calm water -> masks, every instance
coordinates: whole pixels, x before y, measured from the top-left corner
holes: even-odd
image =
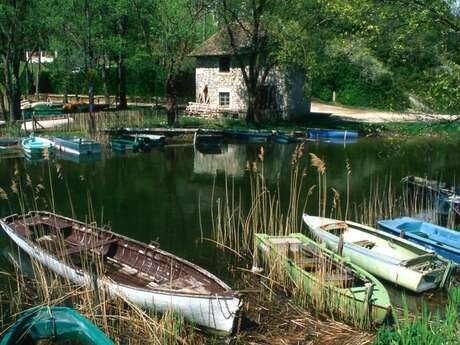
[[[76,162],[57,157],[49,161],[31,162],[21,158],[0,159],[0,186],[9,194],[10,200],[0,200],[0,217],[20,211],[16,195],[11,191],[12,179],[21,180],[24,191],[26,208],[34,209],[34,199],[28,180],[36,187],[40,183],[43,187],[36,201],[39,208],[50,209],[53,202],[50,190],[54,191],[54,203],[56,212],[72,216],[72,208],[77,218],[84,220],[90,215],[100,222],[111,225],[112,230],[145,242],[159,240],[161,247],[198,264],[225,278],[225,268],[217,264],[219,255],[212,245],[199,242],[202,230],[205,237],[210,237],[212,196],[213,187],[216,195],[224,195],[224,174],[233,178],[237,187],[246,197],[249,193],[247,162],[257,159],[261,144],[228,144],[223,144],[221,154],[202,154],[189,145],[167,147],[144,154],[115,155],[107,152],[100,160]],[[346,190],[346,160],[350,161],[352,169],[351,180],[351,201],[360,204],[369,194],[370,186],[378,180],[383,185],[391,180],[395,188],[401,188],[400,179],[409,173],[454,182],[460,180],[460,157],[459,142],[446,142],[432,139],[400,140],[367,138],[359,140],[356,144],[342,145],[308,142],[301,165],[309,166],[308,153],[313,153],[326,160],[328,186],[337,189],[345,198]],[[265,143],[264,148],[265,177],[273,187],[279,181],[280,191],[287,191],[289,187],[289,175],[291,158],[295,145]],[[306,183],[311,185],[317,182],[316,172],[310,168]],[[307,211],[317,213],[315,198],[307,206]],[[10,242],[3,233],[0,237],[0,246],[5,247]],[[200,209],[202,229],[200,228]]]

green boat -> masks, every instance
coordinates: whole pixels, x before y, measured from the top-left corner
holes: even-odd
[[[73,341],[83,345],[115,345],[102,331],[91,322],[73,309],[65,307],[37,307],[25,311],[21,313],[17,321],[9,328],[0,341],[0,345],[17,345],[34,344],[47,339],[60,342],[65,341]]]
[[[392,317],[390,298],[385,288],[379,280],[364,270],[352,264],[344,258],[337,255],[300,233],[296,233],[288,236],[271,236],[264,234],[255,234],[256,252],[256,259],[261,253],[266,263],[272,267],[278,263],[280,268],[286,271],[289,277],[297,286],[301,286],[307,295],[312,299],[322,299],[333,304],[334,310],[352,317],[356,315],[359,319],[368,320],[375,325],[391,321]]]
[[[120,152],[125,152],[129,151],[136,152],[147,152],[151,150],[156,146],[160,146],[164,144],[165,137],[157,135],[137,134],[131,135],[124,135],[121,137],[110,138],[110,144],[113,150]]]

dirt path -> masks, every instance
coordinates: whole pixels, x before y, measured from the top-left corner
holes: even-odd
[[[330,105],[314,101],[311,105],[311,111],[314,113],[327,114],[331,114],[331,117],[340,119],[345,121],[362,122],[374,123],[393,122],[434,122],[450,120],[456,120],[460,119],[460,116],[420,113],[397,112],[379,111],[381,110],[355,108],[337,105]]]

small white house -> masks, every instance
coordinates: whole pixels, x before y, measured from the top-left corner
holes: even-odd
[[[56,52],[50,51],[43,51],[39,50],[41,51],[34,51],[33,53],[29,51],[26,51],[26,58],[28,62],[34,64],[41,63],[52,63],[54,60],[56,56]]]
[[[226,32],[220,30],[189,55],[196,57],[196,102],[189,105],[189,112],[221,112],[244,114],[247,108],[247,93],[241,69],[228,41]],[[304,91],[305,76],[301,73],[285,66],[276,66],[269,74],[263,87],[262,101],[265,106],[265,113],[271,117],[277,117],[287,120],[308,114],[310,104]]]

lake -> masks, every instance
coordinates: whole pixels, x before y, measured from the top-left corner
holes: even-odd
[[[226,265],[219,264],[222,253],[209,242],[201,242],[200,237],[211,237],[211,209],[217,198],[225,195],[225,180],[232,181],[244,200],[249,200],[249,174],[246,163],[259,159],[260,147],[264,148],[263,170],[266,180],[271,187],[280,189],[282,196],[289,192],[292,154],[297,146],[272,143],[250,144],[232,142],[223,144],[212,154],[201,153],[191,145],[171,145],[143,154],[114,154],[106,151],[100,159],[75,161],[63,156],[57,156],[45,161],[28,161],[21,157],[0,159],[0,185],[9,196],[9,200],[0,200],[0,217],[21,212],[19,198],[11,189],[23,190],[22,202],[26,210],[38,208],[52,210],[54,205],[56,212],[83,220],[95,220],[99,223],[111,225],[112,230],[144,242],[159,241],[162,248],[202,266],[221,277],[229,279]],[[304,183],[308,187],[318,183],[317,171],[310,167],[309,153],[313,153],[325,161],[327,168],[327,186],[340,192],[343,210],[347,191],[347,162],[351,166],[349,204],[359,204],[368,199],[372,188],[385,190],[390,185],[396,194],[401,194],[402,188],[401,177],[412,174],[455,183],[460,180],[460,157],[459,142],[427,138],[407,139],[364,138],[353,144],[342,144],[306,142],[301,164],[308,168]],[[306,206],[307,213],[318,214],[317,196],[313,194]],[[0,238],[0,247],[8,246],[9,241],[3,233]]]

